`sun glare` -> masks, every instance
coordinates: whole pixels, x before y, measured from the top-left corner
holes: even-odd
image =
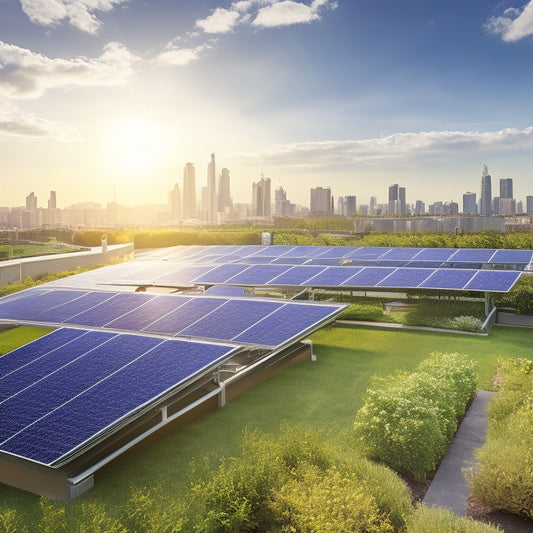
[[[139,119],[128,119],[114,125],[107,131],[106,142],[107,159],[113,166],[115,171],[128,176],[145,176],[150,169],[161,165],[164,156],[165,148],[169,141],[162,127],[154,123]]]

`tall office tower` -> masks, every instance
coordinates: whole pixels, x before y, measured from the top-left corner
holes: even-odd
[[[349,217],[355,216],[357,207],[356,202],[356,196],[350,195],[344,197],[343,207],[344,207],[343,211],[343,215]]]
[[[477,208],[476,193],[470,192],[466,192],[468,193],[463,194],[463,208],[462,212],[465,214],[477,214]]]
[[[216,221],[217,204],[216,191],[216,176],[215,159],[215,155],[213,152],[211,155],[211,159],[208,165],[207,178],[207,192],[208,196],[207,201],[208,201],[207,210],[207,220],[211,223],[215,223]]]
[[[26,210],[35,211],[37,210],[37,198],[34,193],[35,192],[31,192],[26,198]]]
[[[182,218],[181,201],[181,191],[177,182],[174,187],[168,194],[168,205],[170,220],[174,221],[178,221]]]
[[[388,215],[394,215],[405,214],[407,213],[406,196],[406,191],[405,187],[401,187],[400,188],[398,184],[394,184],[389,187],[389,202]]]
[[[530,196],[526,196],[526,214],[529,215],[533,215],[533,196],[529,195]]]
[[[484,163],[482,170],[481,184],[480,207],[479,215],[492,215],[492,198],[491,181],[491,177],[488,173],[487,167]]]
[[[325,188],[321,187],[317,187],[310,190],[310,216],[328,216],[332,214],[331,191],[329,187]]]
[[[50,191],[50,198],[48,201],[48,209],[55,209],[57,208],[56,195],[56,191]]]
[[[425,204],[423,201],[419,200],[417,200],[415,204],[415,215],[420,215],[425,214]]]
[[[522,201],[518,201],[517,203],[516,201],[516,214],[524,214],[523,203]]]
[[[275,208],[274,214],[278,216],[289,216],[291,213],[292,206],[291,202],[287,198],[287,194],[285,190],[281,186],[275,190],[275,200],[274,204]]]
[[[218,211],[223,212],[227,210],[231,210],[232,204],[232,200],[230,188],[230,174],[228,168],[223,168],[219,177],[218,202]]]
[[[500,179],[500,188],[499,211],[499,215],[514,215],[516,212],[516,203],[513,197],[513,180],[510,178]]]
[[[374,215],[376,211],[377,203],[377,198],[373,196],[371,198],[370,196],[369,206],[369,210],[368,214],[370,215]]]
[[[196,192],[195,173],[195,169],[193,163],[187,163],[184,168],[183,175],[183,219],[189,219],[196,218],[197,214]]]
[[[271,182],[270,178],[264,178],[263,173],[260,181],[252,184],[252,216],[271,216]]]

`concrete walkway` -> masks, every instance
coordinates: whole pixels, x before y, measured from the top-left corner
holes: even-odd
[[[460,426],[422,502],[428,505],[448,508],[458,515],[467,516],[468,499],[471,494],[471,489],[463,470],[477,464],[474,454],[476,449],[482,446],[485,442],[488,424],[487,413],[488,402],[497,393],[479,390]]]

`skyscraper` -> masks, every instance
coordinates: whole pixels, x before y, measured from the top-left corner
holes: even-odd
[[[178,221],[182,218],[181,203],[181,191],[177,182],[174,187],[168,194],[168,205],[170,220],[174,221]]]
[[[37,210],[37,198],[34,193],[35,192],[31,192],[26,198],[26,210],[35,211]]]
[[[533,215],[533,196],[529,195],[527,196],[526,197],[526,214],[529,215]]]
[[[207,176],[207,220],[211,223],[216,223],[217,202],[216,193],[216,176],[215,159],[215,155],[213,152],[211,155],[211,159],[208,165]]]
[[[271,216],[271,182],[270,178],[265,178],[262,174],[261,180],[252,184],[252,216]]]
[[[232,204],[232,200],[230,188],[230,174],[228,168],[223,168],[219,177],[218,202],[218,211],[223,212],[227,210],[231,210]]]
[[[325,188],[321,187],[315,187],[310,190],[310,216],[328,216],[333,213],[331,197],[331,189],[328,187]]]
[[[477,208],[476,193],[470,192],[466,192],[468,193],[463,194],[463,208],[462,212],[466,214],[473,214],[477,213]]]
[[[48,209],[55,209],[57,208],[56,195],[56,191],[50,191],[50,198],[48,201]]]
[[[275,190],[275,215],[280,216],[287,216],[291,214],[291,203],[287,198],[287,194],[285,190],[281,186]]]
[[[488,173],[487,167],[484,163],[482,170],[481,184],[480,207],[480,215],[492,215],[492,198],[491,181],[491,177]]]
[[[183,218],[188,219],[195,218],[197,215],[196,190],[195,175],[195,169],[193,163],[187,163],[184,168],[183,175]]]
[[[514,215],[516,211],[516,203],[513,197],[513,180],[510,178],[500,179],[500,195],[498,208],[498,213],[501,215]]]
[[[500,179],[500,198],[513,198],[513,182],[512,178],[502,178],[504,179]]]
[[[389,200],[388,207],[388,214],[392,215],[407,214],[406,195],[406,191],[405,187],[401,187],[400,188],[398,184],[394,184],[389,187],[388,196]]]

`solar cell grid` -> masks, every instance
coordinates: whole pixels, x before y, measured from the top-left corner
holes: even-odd
[[[442,269],[435,271],[428,279],[421,284],[420,288],[447,289],[455,289],[460,290],[471,280],[475,272],[470,270]]]
[[[456,249],[442,248],[426,248],[421,250],[416,256],[416,261],[446,261],[454,255],[457,250]]]
[[[361,268],[355,267],[326,267],[323,271],[312,278],[309,279],[307,283],[312,286],[316,287],[325,286],[335,286],[340,285],[345,281],[361,270]]]
[[[400,286],[406,288],[413,288],[418,286],[431,275],[432,271],[427,269],[409,268],[399,268],[394,271],[387,277],[377,284],[378,287],[396,287]]]
[[[226,264],[215,267],[201,276],[201,283],[222,283],[226,281],[235,275],[249,268],[249,265],[239,264]]]
[[[507,292],[517,281],[521,274],[520,272],[506,271],[495,271],[481,270],[476,272],[471,281],[465,286],[465,290],[493,291],[496,292]]]
[[[306,281],[312,278],[324,270],[324,268],[319,266],[294,266],[280,275],[272,279],[268,284],[275,285],[283,285],[292,286],[305,285]]]
[[[232,284],[247,285],[262,285],[267,283],[274,278],[292,267],[285,265],[252,265],[250,268],[228,279],[227,282]]]
[[[454,262],[488,262],[497,250],[491,249],[460,249],[452,256],[454,257],[450,259]]]
[[[489,262],[494,263],[527,263],[531,262],[532,258],[532,250],[507,250],[503,249],[501,250],[497,250]]]
[[[368,267],[364,268],[341,284],[342,286],[367,287],[374,287],[394,271],[394,268],[374,267]]]
[[[379,258],[387,260],[389,259],[393,260],[398,259],[402,259],[407,260],[415,258],[421,250],[420,248],[409,248],[391,248],[385,251],[383,255]]]

